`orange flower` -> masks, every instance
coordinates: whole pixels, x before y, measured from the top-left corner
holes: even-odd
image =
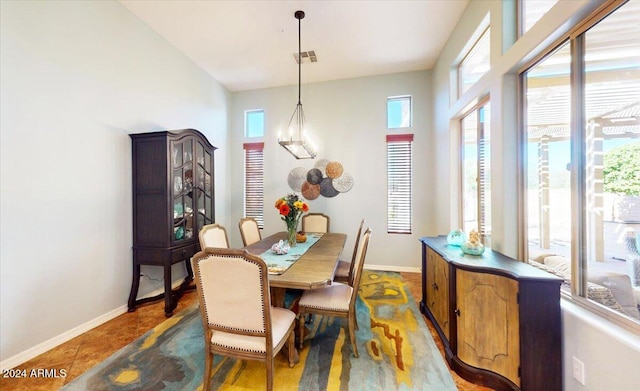
[[[278,209],[280,209],[280,207],[285,201],[281,198],[276,201],[275,206]]]
[[[305,203],[303,203],[302,208],[303,212],[306,212],[304,213],[308,212],[309,208],[307,204]]]
[[[290,212],[290,207],[285,203],[284,203],[279,207],[279,211],[282,216],[287,216]]]

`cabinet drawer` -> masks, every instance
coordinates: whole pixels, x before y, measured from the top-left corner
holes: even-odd
[[[191,245],[177,249],[172,251],[171,254],[172,263],[175,263],[186,259],[190,259],[197,251],[195,243],[194,245]]]

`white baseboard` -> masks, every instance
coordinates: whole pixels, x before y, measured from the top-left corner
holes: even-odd
[[[127,312],[128,308],[127,303],[117,308],[63,333],[24,351],[6,359],[0,362],[0,371],[14,368],[70,340]],[[163,293],[165,289],[159,288],[148,294],[143,296],[142,298],[155,296]],[[173,288],[177,287],[184,281],[181,279],[173,283]]]
[[[9,358],[0,362],[0,370],[4,370],[14,368],[25,362],[30,360],[96,327],[125,313],[128,309],[127,305],[123,305],[109,312],[91,320],[72,329],[35,346]],[[364,265],[365,269],[371,270],[420,273],[422,268],[416,267],[409,267],[382,265]],[[143,297],[152,297],[163,293],[164,289],[159,288]],[[181,284],[183,280],[181,279],[173,284],[175,288]]]
[[[127,305],[123,305],[111,311],[52,338],[9,358],[0,362],[0,370],[4,370],[14,368],[21,364],[66,342],[124,313],[127,311]]]

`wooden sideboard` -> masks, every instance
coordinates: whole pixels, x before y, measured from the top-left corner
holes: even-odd
[[[500,390],[562,390],[562,347],[560,293],[561,279],[553,275],[489,249],[479,256],[464,254],[459,247],[449,245],[445,236],[421,238],[422,248],[422,298],[420,309],[433,323],[444,345],[446,358],[451,368],[466,380]]]

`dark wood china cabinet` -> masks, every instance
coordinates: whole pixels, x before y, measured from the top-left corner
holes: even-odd
[[[217,148],[210,144],[204,135],[193,129],[171,131],[163,131],[130,135],[132,143],[133,215],[133,278],[128,303],[128,311],[134,311],[139,304],[164,298],[165,302],[165,316],[171,316],[179,298],[185,290],[192,288],[193,273],[189,259],[199,250],[198,234],[202,226],[215,222],[214,205],[214,152]],[[164,293],[153,297],[137,299],[142,265],[162,266],[164,270]],[[171,266],[182,261],[185,265],[187,276],[178,289],[172,289]]]

